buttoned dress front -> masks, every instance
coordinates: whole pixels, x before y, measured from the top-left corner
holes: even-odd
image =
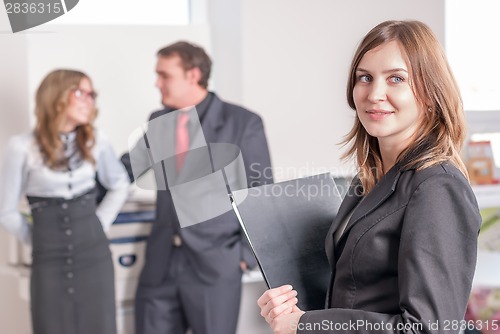
[[[116,334],[114,282],[113,264],[105,231],[111,224],[126,199],[129,182],[125,170],[116,158],[109,142],[103,135],[98,133],[92,152],[96,161],[95,165],[80,159],[63,170],[53,170],[45,165],[33,135],[29,134],[13,137],[8,145],[0,197],[0,223],[21,240],[32,243],[31,300],[31,311],[34,334]],[[32,228],[17,209],[17,202],[24,193],[30,204],[33,221]],[[100,205],[96,204],[95,180],[96,172],[101,183],[109,190]],[[65,146],[74,144],[76,132],[61,137]]]

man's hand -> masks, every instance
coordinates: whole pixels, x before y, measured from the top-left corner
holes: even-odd
[[[248,270],[248,266],[246,262],[244,261],[240,261],[240,267],[243,272],[246,272]]]

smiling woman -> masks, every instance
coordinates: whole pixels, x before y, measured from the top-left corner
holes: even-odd
[[[467,173],[459,155],[465,133],[464,119],[460,94],[442,49],[432,31],[420,21],[386,21],[373,28],[365,37],[356,52],[351,66],[347,89],[348,104],[356,113],[355,123],[344,143],[351,144],[344,157],[355,157],[359,170],[326,236],[325,246],[332,274],[326,297],[326,310],[304,310],[297,309],[298,296],[291,286],[286,285],[266,291],[258,301],[263,316],[277,334],[309,333],[368,333],[375,331],[382,333],[458,333],[460,328],[444,328],[447,322],[462,323],[475,269],[478,233],[481,222],[477,202],[468,181]]]
[[[412,151],[417,152],[417,156],[410,160],[405,167],[422,165],[418,168],[428,167],[438,162],[450,161],[467,177],[467,171],[459,155],[465,136],[465,122],[461,94],[442,47],[433,33],[426,25],[417,21],[404,21],[404,24],[386,25],[382,24],[370,31],[359,47],[352,61],[347,88],[347,99],[350,107],[358,112],[352,129],[345,139],[345,143],[352,143],[344,157],[355,157],[362,176],[361,181],[367,192],[371,191],[375,184],[396,162]],[[358,81],[364,66],[372,66],[372,70],[379,71],[379,81],[385,73],[386,86],[377,85],[376,89],[384,89],[382,99],[373,104],[374,95],[377,91],[371,93],[371,106],[383,105],[393,107],[394,115],[388,118],[388,122],[378,122],[378,126],[368,123],[370,129],[380,129],[392,120],[400,120],[396,126],[400,131],[398,138],[404,142],[400,144],[397,140],[389,141],[388,146],[383,145],[387,142],[384,138],[370,134],[368,128],[365,129],[363,122],[367,117],[359,117],[364,107],[355,103],[363,103],[356,99],[357,94],[373,88],[373,84],[367,85]],[[409,124],[413,119],[414,125]],[[393,150],[390,145],[395,145]],[[386,156],[385,162],[382,155]]]
[[[385,173],[395,164],[397,157],[409,144],[424,111],[424,106],[418,104],[409,81],[406,63],[400,45],[397,41],[391,41],[367,52],[360,62],[355,72],[357,77],[353,91],[353,97],[359,119],[366,131],[370,136],[378,138],[379,146],[384,163],[383,167]]]

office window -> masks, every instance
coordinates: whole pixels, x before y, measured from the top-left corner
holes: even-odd
[[[50,22],[50,24],[67,25],[171,25],[186,25],[190,23],[190,11],[189,0],[84,0],[80,0],[76,6],[64,15]]]
[[[446,49],[449,60],[462,92],[465,110],[498,110],[500,115],[500,44],[498,40],[500,36],[500,21],[498,17],[500,10],[500,1],[494,0],[446,0]]]

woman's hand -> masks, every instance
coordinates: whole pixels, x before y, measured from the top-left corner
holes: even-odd
[[[268,290],[256,301],[261,309],[261,314],[265,319],[276,334],[295,334],[300,317],[306,312],[301,311],[296,305],[298,301],[297,297],[297,292],[289,285],[285,285],[280,287]]]

